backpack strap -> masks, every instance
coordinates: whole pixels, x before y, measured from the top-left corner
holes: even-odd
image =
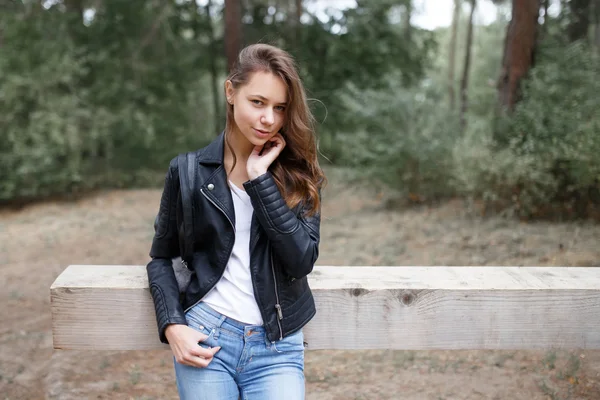
[[[180,188],[182,201],[184,240],[184,254],[181,255],[183,263],[187,266],[188,262],[192,260],[195,239],[194,222],[194,202],[193,202],[196,183],[196,152],[189,152],[187,153],[178,155],[178,167],[180,183]]]

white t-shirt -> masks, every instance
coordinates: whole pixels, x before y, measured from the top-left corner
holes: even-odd
[[[262,317],[254,296],[250,270],[250,255],[249,248],[251,223],[253,212],[251,201],[247,193],[229,181],[234,206],[235,218],[235,240],[232,253],[222,277],[212,290],[203,298],[204,302],[220,313],[243,323],[254,325],[263,325]]]

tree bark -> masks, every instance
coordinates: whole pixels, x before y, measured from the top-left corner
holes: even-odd
[[[448,81],[448,88],[450,107],[453,110],[455,107],[455,66],[457,39],[458,27],[459,23],[460,13],[461,0],[454,0],[454,8],[451,29],[451,35],[449,45],[449,58]]]
[[[213,98],[215,134],[220,133],[221,115],[221,111],[220,98],[218,86],[218,72],[216,62],[216,57],[210,57],[211,86],[213,94]],[[211,13],[212,9],[212,0],[208,0],[205,9],[208,19],[208,27],[210,39],[210,52],[213,54],[217,54],[216,41]]]
[[[512,5],[512,15],[511,20],[507,28],[502,66],[498,87],[500,105],[501,104],[510,114],[513,110],[519,96],[519,87],[521,79],[525,76],[534,63],[534,58],[538,23],[539,5],[538,0],[513,0]]]
[[[242,45],[242,28],[241,24],[242,12],[241,0],[225,0],[224,8],[225,18],[225,52],[226,54],[228,71],[231,71]]]
[[[461,97],[460,120],[461,129],[464,131],[466,127],[466,114],[468,107],[468,96],[467,92],[468,88],[468,79],[470,67],[471,51],[473,32],[473,19],[476,6],[476,0],[471,0],[471,11],[469,19],[468,28],[467,39],[464,63],[462,80],[461,83]]]

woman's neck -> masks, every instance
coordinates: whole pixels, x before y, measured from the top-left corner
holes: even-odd
[[[236,164],[236,168],[246,165],[248,158],[254,147],[254,145],[248,141],[237,127],[225,133],[229,145],[225,144],[224,149],[225,165],[229,168],[233,163],[234,156],[232,150],[235,154]]]

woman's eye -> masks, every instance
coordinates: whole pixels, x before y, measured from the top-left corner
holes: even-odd
[[[257,105],[262,105],[262,101],[254,99],[252,100],[251,101],[251,102]]]
[[[286,109],[285,108],[284,106],[278,106],[274,108],[277,109],[275,110],[282,112]]]

